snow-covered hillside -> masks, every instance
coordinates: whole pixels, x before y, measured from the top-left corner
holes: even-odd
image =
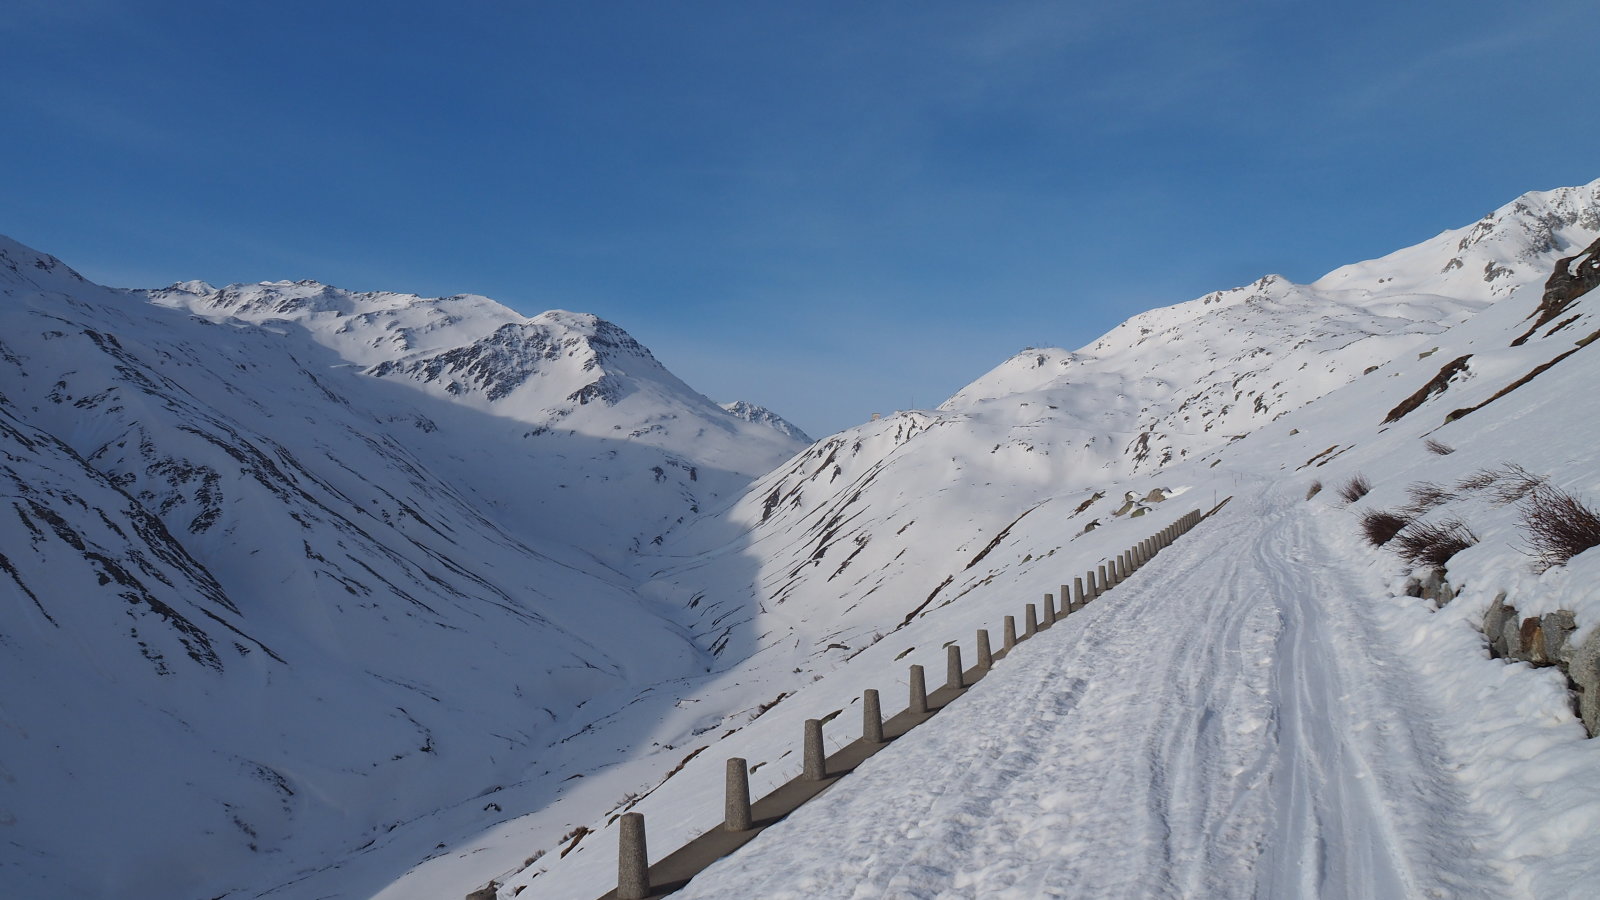
[[[680,558],[646,588],[691,617],[697,642],[728,667],[725,675],[685,690],[626,764],[587,769],[585,791],[608,800],[605,816],[584,815],[585,800],[564,800],[482,835],[402,879],[384,897],[500,879],[503,896],[599,896],[615,877],[615,811],[644,811],[655,858],[719,820],[723,758],[749,758],[757,796],[798,772],[800,720],[845,711],[828,730],[834,748],[854,738],[860,689],[879,687],[892,713],[910,662],[941,666],[943,645],[987,626],[1188,510],[1235,498],[1170,556],[1030,652],[1049,653],[1008,689],[986,678],[955,725],[936,722],[873,759],[858,789],[845,784],[707,874],[696,896],[1063,895],[1365,896],[1422,894],[1564,896],[1595,877],[1600,752],[1576,721],[1562,678],[1487,658],[1480,622],[1498,590],[1540,596],[1528,609],[1593,609],[1587,558],[1538,576],[1521,550],[1517,509],[1481,496],[1455,499],[1481,540],[1449,563],[1460,596],[1446,608],[1399,593],[1412,565],[1359,539],[1362,512],[1337,500],[1336,487],[1359,472],[1374,482],[1373,503],[1402,504],[1419,478],[1452,483],[1515,461],[1594,502],[1594,429],[1566,414],[1598,364],[1577,350],[1599,308],[1591,294],[1518,346],[1558,258],[1577,254],[1596,238],[1600,184],[1526,196],[1470,227],[1299,287],[1274,279],[1139,316],[1082,351],[1026,351],[934,411],[909,411],[832,436],[758,482],[726,516],[700,520],[662,551]],[[1474,356],[1448,388],[1396,422],[1384,419],[1456,358]],[[1555,357],[1563,360],[1520,388],[1445,426],[1450,411],[1480,404]],[[526,867],[499,849],[560,848]],[[1456,831],[1412,834],[1442,816],[1461,823]],[[1011,719],[986,711],[1019,703]],[[1431,436],[1457,452],[1428,451]],[[1307,502],[1313,479],[1329,486]]]
[[[0,630],[6,699],[3,806],[10,829],[0,880],[30,896],[47,885],[87,896],[212,896],[287,881],[407,821],[524,777],[581,705],[705,669],[702,651],[635,594],[630,559],[703,505],[718,505],[799,446],[768,428],[736,419],[680,383],[614,324],[558,312],[528,321],[483,299],[356,295],[304,282],[211,290],[194,283],[147,295],[92,286],[55,259],[8,241],[0,243],[0,480],[9,509],[0,526]],[[384,364],[483,347],[507,329],[543,339],[543,352],[522,344],[475,363],[478,376],[555,380],[558,384],[523,383],[500,403],[374,372]],[[567,405],[576,383],[616,385],[616,396]],[[494,815],[481,801],[462,814],[482,821]]]
[[[370,898],[461,897],[493,881],[501,898],[588,900],[615,885],[617,814],[644,812],[653,860],[721,821],[724,759],[746,757],[757,797],[799,772],[801,721],[825,717],[830,749],[857,737],[861,689],[879,688],[890,715],[904,704],[907,665],[942,671],[946,643],[962,642],[1193,509],[1216,513],[1113,593],[1024,645],[949,709],[691,884],[685,897],[1332,896],[1581,897],[1600,876],[1600,741],[1587,739],[1561,671],[1491,658],[1481,627],[1498,596],[1525,614],[1573,613],[1569,645],[1600,645],[1600,559],[1591,552],[1541,571],[1527,551],[1518,473],[1600,506],[1589,386],[1600,376],[1600,292],[1540,306],[1553,271],[1600,236],[1600,183],[1525,196],[1470,226],[1299,286],[1276,277],[1136,316],[1086,348],[1025,350],[933,410],[904,411],[830,437],[786,459],[769,423],[689,397],[613,326],[567,312],[522,321],[479,299],[349,295],[317,285],[179,286],[144,296],[89,287],[56,262],[10,245],[0,395],[16,523],[0,526],[7,561],[4,677],[31,687],[7,707],[6,765],[51,773],[40,781],[0,780],[20,836],[0,856],[11,883],[58,888],[57,870],[86,844],[123,841],[69,885],[85,895]],[[1384,510],[1421,525],[1460,523],[1474,538],[1447,560],[1450,602],[1408,595],[1428,568],[1363,539],[1363,518]],[[133,833],[118,817],[148,800],[181,823],[166,834]],[[702,440],[712,456],[757,448],[768,461],[710,463],[692,455]],[[67,820],[82,807],[101,811],[80,843]],[[126,763],[101,751],[115,728],[130,736]],[[1372,488],[1354,503],[1339,496],[1359,474]],[[645,422],[627,401],[672,413]]]
[[[1136,316],[1082,351],[1028,350],[998,366],[933,411],[906,411],[829,437],[759,481],[725,518],[702,520],[666,550],[692,559],[683,577],[665,573],[670,595],[685,600],[702,591],[707,554],[734,543],[761,561],[754,580],[729,586],[697,607],[701,640],[710,651],[759,615],[743,598],[758,597],[767,613],[806,610],[804,617],[779,614],[759,628],[761,647],[799,643],[821,659],[828,644],[857,642],[956,600],[998,572],[985,548],[1027,516],[1071,523],[1063,540],[1137,510],[1114,485],[1134,479],[1162,486],[1172,464],[1206,455],[1405,353],[1433,347],[1444,332],[1499,302],[1538,292],[1558,256],[1589,243],[1600,228],[1600,184],[1525,196],[1480,222],[1379,260],[1339,269],[1311,285],[1295,285],[1271,275],[1251,285]]]

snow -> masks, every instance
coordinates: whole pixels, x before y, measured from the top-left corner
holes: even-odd
[[[684,898],[728,897],[1414,896],[1443,888],[1458,896],[1505,896],[1508,888],[1496,866],[1473,849],[1493,833],[1442,761],[1428,706],[1416,701],[1417,679],[1399,656],[1372,642],[1372,628],[1352,611],[1369,586],[1345,573],[1289,497],[1238,500],[1089,610],[1038,636],[934,721],[871,760],[841,784],[692,882]]]
[[[764,716],[713,744],[642,802],[657,858],[718,820],[722,758],[758,760],[756,795],[794,774],[800,720],[851,706],[865,686],[895,694],[911,661],[939,672],[941,646],[999,618],[1189,509],[1234,496],[1217,521],[1197,531],[1072,627],[1046,633],[1030,652],[1056,646],[1037,681],[1002,698],[999,671],[964,700],[971,719],[954,707],[898,745],[692,884],[688,896],[1015,896],[1084,895],[1569,896],[1597,876],[1595,757],[1554,674],[1489,659],[1476,626],[1494,591],[1581,578],[1588,560],[1536,578],[1518,544],[1515,509],[1468,498],[1459,510],[1483,539],[1450,564],[1461,597],[1442,611],[1398,593],[1408,567],[1358,540],[1359,512],[1404,501],[1414,480],[1450,481],[1514,460],[1593,500],[1594,425],[1564,412],[1594,370],[1581,352],[1534,381],[1515,404],[1501,400],[1441,428],[1446,411],[1480,402],[1593,329],[1593,296],[1567,331],[1510,350],[1556,256],[1593,240],[1594,184],[1574,212],[1571,190],[1527,197],[1490,219],[1512,235],[1530,234],[1519,215],[1569,224],[1548,231],[1541,272],[1518,245],[1469,228],[1344,273],[1345,287],[1287,285],[1279,278],[1144,316],[1172,324],[1144,335],[1133,321],[1082,351],[1026,351],[934,412],[906,412],[830,438],[755,484],[727,516],[698,522],[665,549],[684,558],[653,589],[707,614],[701,641],[728,638],[742,681],[794,668],[800,690]],[[604,821],[564,859],[510,867],[503,896],[598,896],[613,882],[614,837]],[[1382,418],[1456,355],[1493,349],[1511,358],[1388,426]],[[1128,451],[1141,428],[1209,410],[1241,423],[1234,428],[1169,432],[1177,461],[1139,461]],[[1447,260],[1487,249],[1524,267],[1524,279],[1464,282]],[[1266,411],[1225,411],[1235,378],[1270,389]],[[1177,495],[1138,519],[1113,515],[1128,491],[1140,497],[1157,485]],[[1373,495],[1352,510],[1334,499],[1335,487],[1359,471],[1374,481]],[[1502,684],[1503,722],[1487,721],[1463,669],[1481,684]],[[1579,587],[1523,603],[1588,609],[1595,593]],[[1228,354],[1188,335],[1249,328]],[[622,784],[654,787],[638,759],[608,770]],[[758,572],[719,580],[718,560],[754,560]],[[730,708],[721,687],[693,692],[696,707]],[[399,882],[390,897],[435,882],[426,866]],[[1202,572],[1240,591],[1175,586]],[[1179,668],[1165,665],[1188,633],[1201,634]],[[1458,448],[1443,458],[1422,448],[1428,436]],[[1098,358],[1144,353],[1108,373]],[[1329,486],[1310,502],[1302,499],[1313,478]],[[1244,307],[1233,325],[1205,320]],[[1571,798],[1547,819],[1549,795]],[[1151,718],[1170,703],[1191,714]],[[1148,613],[1117,631],[1130,608]],[[761,597],[759,612],[736,600]]]
[[[1600,622],[1595,551],[1540,574],[1526,553],[1518,505],[1454,485],[1511,462],[1598,506],[1600,421],[1587,403],[1600,351],[1580,349],[1509,395],[1495,394],[1600,329],[1600,295],[1515,347],[1552,264],[1600,233],[1600,183],[1525,196],[1471,226],[1299,286],[1275,276],[1136,317],[1086,348],[1025,350],[933,410],[907,410],[800,448],[759,413],[732,415],[679,382],[617,326],[574,312],[523,318],[483,298],[350,293],[308,281],[112,292],[15,243],[0,243],[0,496],[16,511],[0,518],[0,678],[21,688],[3,699],[0,877],[24,896],[457,897],[496,879],[502,898],[596,898],[615,883],[615,814],[645,812],[654,859],[720,822],[724,759],[748,758],[756,797],[797,774],[802,720],[827,715],[830,748],[857,736],[860,690],[878,687],[893,714],[913,662],[941,673],[946,641],[962,642],[1189,511],[1228,503],[1113,593],[1026,644],[956,703],[691,884],[683,896],[1584,896],[1600,876],[1600,744],[1585,737],[1559,673],[1489,658],[1479,626],[1500,591],[1525,615],[1571,609],[1584,636]],[[1412,567],[1359,537],[1363,512],[1404,507],[1421,481],[1455,493],[1423,519],[1461,518],[1479,539],[1447,564],[1458,598],[1445,606],[1401,594]],[[1463,374],[1396,422],[1384,418],[1453,360],[1471,354]],[[1348,506],[1335,491],[1359,472],[1374,489]],[[158,810],[161,830],[129,811]]]

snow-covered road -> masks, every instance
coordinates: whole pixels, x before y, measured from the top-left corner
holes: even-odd
[[[1439,736],[1429,691],[1360,611],[1368,594],[1301,504],[1283,497],[1240,497],[1103,600],[1027,643],[932,723],[900,740],[829,792],[694,880],[682,897],[1003,897],[1504,897],[1513,893],[1493,855],[1493,824],[1471,805]]]

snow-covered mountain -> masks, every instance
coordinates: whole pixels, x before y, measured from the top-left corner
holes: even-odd
[[[1139,478],[1165,485],[1162,473],[1177,463],[1205,455],[1414,350],[1428,351],[1442,334],[1513,295],[1538,290],[1558,257],[1590,242],[1600,227],[1600,184],[1527,195],[1478,222],[1381,259],[1341,268],[1306,286],[1276,276],[1133,317],[1082,350],[1031,349],[1015,355],[932,411],[905,411],[828,437],[757,482],[726,518],[702,520],[668,550],[696,559],[682,580],[669,575],[677,597],[701,592],[704,554],[734,541],[748,544],[761,561],[753,579],[720,592],[736,604],[753,595],[766,606],[806,609],[805,624],[758,627],[772,646],[799,641],[813,652],[840,639],[885,632],[958,598],[995,575],[984,549],[1027,516],[1071,522],[1069,537],[1137,510],[1113,485]],[[721,601],[698,607],[713,642],[759,614],[746,605],[731,616]]]
[[[1359,539],[1368,509],[1409,504],[1419,479],[1451,485],[1512,461],[1596,502],[1594,417],[1569,414],[1600,367],[1582,353],[1600,310],[1589,293],[1525,339],[1557,262],[1583,253],[1600,231],[1600,183],[1522,197],[1471,226],[1300,286],[1276,277],[1135,317],[1083,350],[1025,350],[933,411],[908,411],[831,436],[760,480],[724,515],[700,519],[665,546],[670,563],[646,589],[689,615],[697,645],[716,655],[728,674],[688,692],[651,732],[656,746],[616,766],[585,770],[649,818],[654,858],[718,820],[722,759],[748,758],[757,797],[796,773],[800,720],[845,712],[828,733],[835,748],[859,734],[852,719],[863,687],[899,693],[906,664],[942,665],[942,645],[971,635],[1187,511],[1235,498],[1151,577],[1060,633],[1012,717],[983,712],[1014,701],[980,684],[963,724],[906,739],[864,767],[860,787],[842,787],[706,874],[696,896],[762,896],[788,885],[810,895],[1042,893],[1074,884],[1086,895],[1290,896],[1309,865],[1356,893],[1450,885],[1464,896],[1565,896],[1594,876],[1595,840],[1546,825],[1538,798],[1561,792],[1558,815],[1597,825],[1600,749],[1585,741],[1563,681],[1486,658],[1482,616],[1501,589],[1535,612],[1577,611],[1583,641],[1600,623],[1588,558],[1538,577],[1524,554],[1517,509],[1468,491],[1427,516],[1469,518],[1481,541],[1449,563],[1459,597],[1445,610],[1399,593],[1412,565]],[[565,798],[408,876],[386,898],[426,885],[499,883],[533,897],[598,896],[614,877],[613,803],[600,816]],[[1374,777],[1385,797],[1296,794],[1293,785]],[[496,847],[567,849],[564,858],[495,868]],[[1021,809],[1047,823],[1037,847],[1025,821],[965,814],[969,808]],[[1458,814],[1475,829],[1415,842],[1431,816]],[[1372,504],[1345,505],[1336,489],[1359,473],[1374,482]],[[1040,795],[1050,777],[1102,792],[1084,808],[1074,794]],[[1431,767],[1475,772],[1472,802]],[[1217,746],[1205,709],[1242,737]],[[1014,754],[1043,768],[1041,780],[1003,765]],[[939,771],[940,783],[906,784],[905,771]],[[1483,717],[1483,706],[1522,704],[1527,713]],[[1230,793],[1224,771],[1259,773]],[[1308,656],[1293,649],[1313,640],[1338,648]],[[1304,857],[1301,837],[1325,849],[1320,861]],[[1420,406],[1394,420],[1388,415],[1421,392]],[[1382,687],[1360,673],[1390,665]],[[1042,730],[1038,712],[1072,727]],[[1303,682],[1318,686],[1311,700],[1293,696]],[[840,822],[862,822],[839,842]],[[1364,844],[1353,832],[1390,834]],[[575,825],[600,832],[570,840]]]
[[[736,417],[746,421],[766,425],[785,435],[807,444],[814,443],[813,439],[799,428],[768,408],[746,401],[741,400],[720,404],[723,409]]]
[[[434,298],[383,292],[353,293],[306,280],[213,288],[197,281],[145,293],[153,303],[187,310],[218,322],[247,322],[274,330],[295,330],[373,376],[411,384],[432,395],[528,426],[523,433],[531,438],[557,432],[609,441],[619,437],[667,452],[677,468],[705,466],[744,478],[762,474],[810,440],[776,427],[764,429],[747,426],[773,422],[725,410],[684,384],[620,327],[592,315],[555,310],[528,319],[482,296],[468,295]]]
[[[524,319],[481,299],[354,295],[310,283],[114,292],[89,285],[49,258],[6,244],[0,410],[13,523],[3,525],[5,679],[27,688],[6,706],[6,769],[0,799],[18,825],[0,860],[6,883],[99,896],[458,897],[494,881],[500,898],[594,898],[614,884],[616,814],[645,812],[653,859],[720,821],[724,758],[748,758],[757,797],[798,772],[800,721],[824,716],[833,748],[856,737],[860,690],[879,687],[892,714],[911,662],[942,672],[944,650],[1195,508],[1218,512],[1114,593],[1027,644],[952,708],[690,885],[688,895],[1123,896],[1577,896],[1600,875],[1600,742],[1585,740],[1564,675],[1489,658],[1482,627],[1500,592],[1524,614],[1573,613],[1572,642],[1600,641],[1600,559],[1586,553],[1540,573],[1529,563],[1519,509],[1483,473],[1522,471],[1600,504],[1587,386],[1599,376],[1600,293],[1549,301],[1545,287],[1600,237],[1600,183],[1521,197],[1475,224],[1300,286],[1275,277],[1136,316],[1086,348],[1024,350],[934,410],[903,411],[796,450],[767,421],[693,396],[614,326],[569,312]],[[1386,509],[1423,524],[1460,520],[1477,541],[1448,559],[1449,604],[1406,595],[1417,566],[1360,539],[1363,517]],[[62,861],[105,844],[106,860],[62,882]],[[147,803],[173,825],[139,831],[118,817]],[[1338,495],[1359,474],[1373,487],[1355,504]]]
[[[668,373],[618,327],[589,317],[553,312],[529,321],[483,298],[356,294],[306,282],[212,289],[194,282],[147,294],[93,286],[54,258],[0,241],[0,479],[9,510],[0,529],[0,630],[7,701],[2,805],[11,828],[0,879],[30,896],[44,883],[88,895],[209,896],[286,879],[405,820],[525,777],[579,706],[706,667],[687,635],[636,596],[629,560],[701,507],[721,504],[800,444],[727,414]],[[595,384],[610,388],[582,403],[569,396]],[[95,865],[65,865],[91,845]],[[497,380],[514,388],[501,396],[480,388]]]

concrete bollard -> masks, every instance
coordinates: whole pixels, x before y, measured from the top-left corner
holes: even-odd
[[[1042,623],[1044,627],[1048,627],[1054,624],[1057,618],[1054,602],[1054,595],[1046,592],[1043,596],[1043,619]],[[1064,601],[1066,596],[1063,592],[1062,596]]]
[[[978,629],[976,633],[977,655],[978,665],[985,670],[993,666],[993,658],[989,634],[986,629]]]
[[[1008,651],[1014,648],[1017,642],[1017,638],[1015,620],[1015,616],[1004,616],[1004,632],[1003,641],[1004,648]]]
[[[1111,587],[1108,581],[1108,570],[1106,564],[1100,564],[1097,566],[1098,572],[1098,577],[1096,581],[1096,599]]]
[[[731,758],[727,760],[725,779],[725,830],[733,832],[749,830],[753,827],[753,821],[750,797],[747,760],[743,758]]]
[[[909,710],[914,713],[923,714],[928,712],[928,705],[924,671],[922,665],[912,664],[910,668],[910,689]]]
[[[965,688],[960,648],[958,644],[952,644],[947,647],[947,686],[959,690]]]
[[[1079,609],[1083,607],[1085,600],[1084,582],[1082,577],[1075,577],[1074,580],[1072,596],[1072,605]],[[1072,607],[1069,607],[1068,612],[1072,611]]]
[[[805,721],[803,747],[804,766],[803,775],[806,780],[820,781],[826,776],[823,740],[823,725],[820,719],[809,719]]]
[[[646,900],[651,892],[648,870],[644,817],[641,813],[632,812],[621,815],[619,831],[619,868],[617,894],[618,900]]]
[[[1060,608],[1058,618],[1064,618],[1070,614],[1072,610],[1072,603],[1069,592],[1068,585],[1062,584],[1060,587]]]
[[[1038,616],[1036,604],[1026,604],[1025,614],[1024,637],[1033,637],[1038,631]]]
[[[880,744],[884,742],[883,723],[879,693],[876,689],[866,689],[863,693],[863,740],[870,744]]]

